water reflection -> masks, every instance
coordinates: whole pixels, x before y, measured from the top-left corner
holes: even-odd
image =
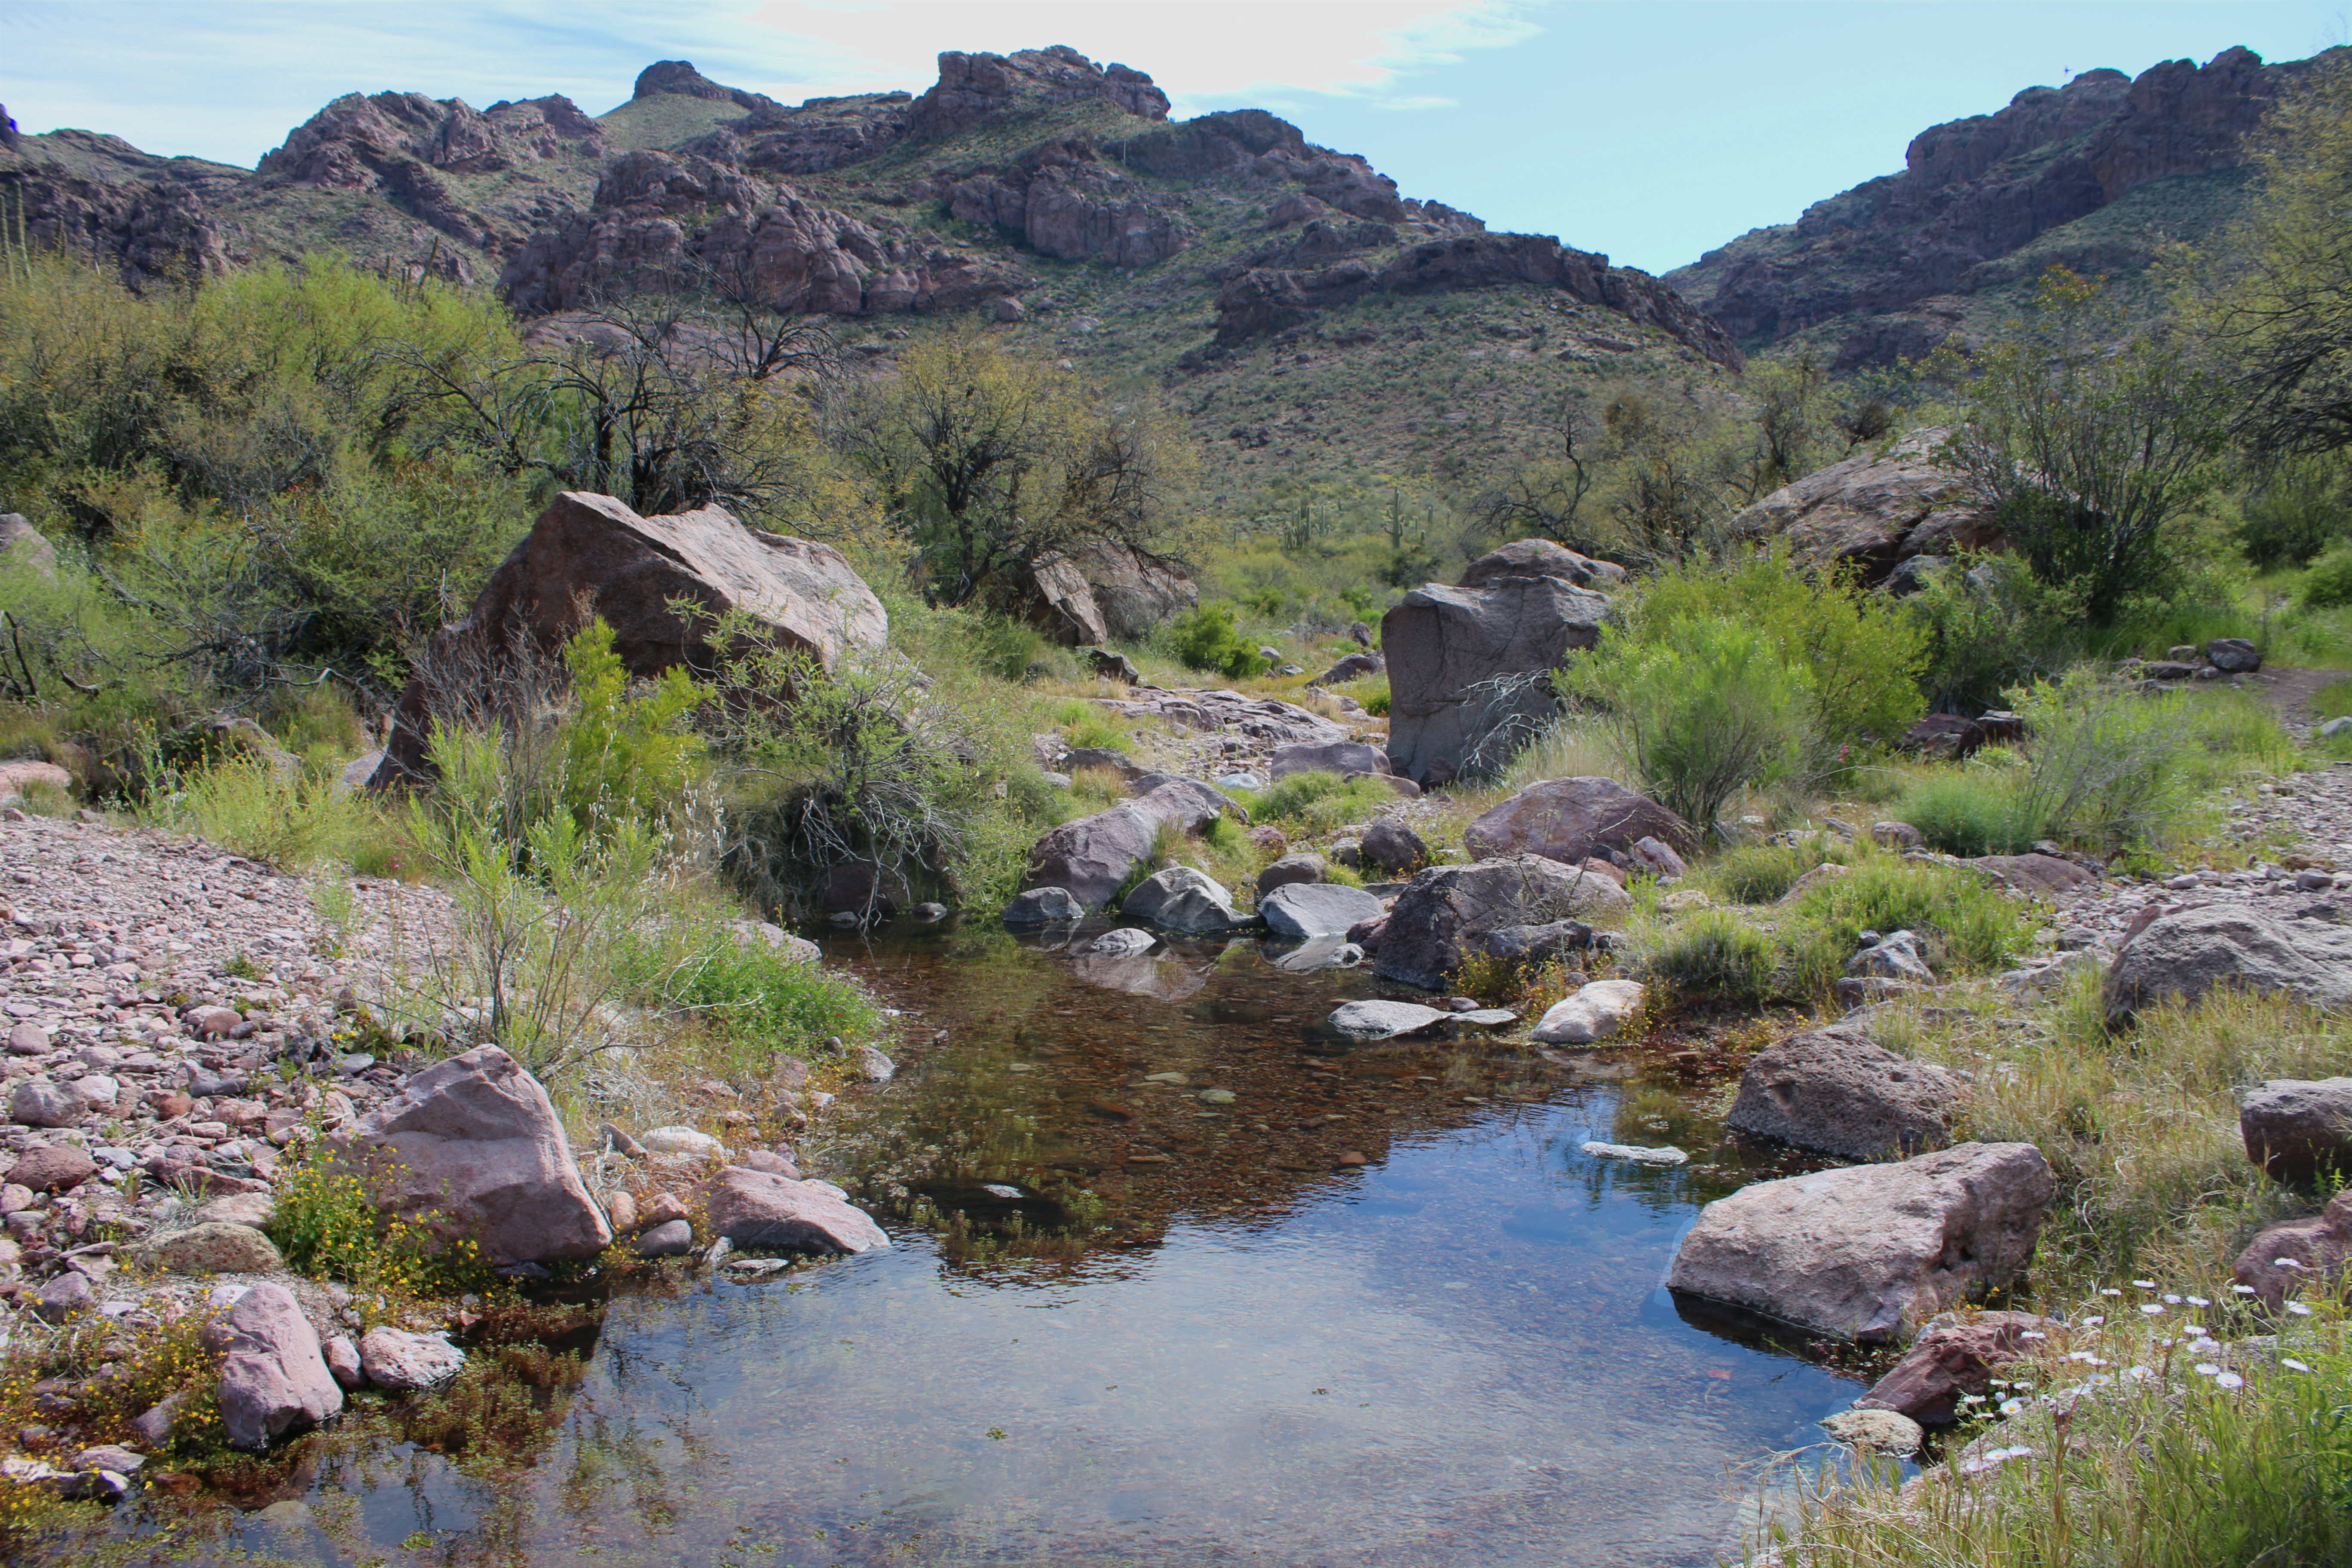
[[[506,1468],[457,1461],[408,1445],[326,1457],[298,1506],[242,1520],[226,1543],[304,1561],[1047,1563],[1676,1563],[1709,1562],[1726,1545],[1730,1468],[1817,1438],[1811,1424],[1856,1392],[1827,1372],[1678,1311],[1658,1283],[1696,1205],[1767,1170],[1706,1118],[1712,1089],[1633,1055],[1557,1059],[1483,1035],[1351,1045],[1320,1027],[1332,1005],[1380,988],[1361,971],[1289,973],[1250,942],[1182,945],[1113,961],[987,932],[936,931],[837,949],[948,1037],[902,1062],[899,1079],[859,1106],[819,1160],[892,1222],[898,1247],[752,1286],[718,1282],[614,1300],[588,1373],[542,1457]],[[1645,1166],[1583,1156],[1582,1142],[1658,1142],[1670,1131],[1696,1155],[1685,1167]]]

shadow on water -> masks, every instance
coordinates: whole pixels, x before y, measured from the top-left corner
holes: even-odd
[[[896,1247],[751,1284],[709,1281],[615,1296],[578,1388],[546,1403],[545,1441],[498,1457],[321,1436],[267,1509],[194,1517],[160,1499],[123,1511],[127,1527],[194,1531],[143,1542],[162,1559],[195,1562],[243,1550],[295,1562],[897,1563],[1706,1563],[1725,1552],[1747,1467],[1820,1439],[1812,1425],[1859,1390],[1745,1322],[1677,1307],[1659,1281],[1697,1205],[1752,1180],[1798,1168],[1725,1137],[1712,1111],[1720,1087],[1639,1051],[1552,1054],[1478,1033],[1354,1044],[1323,1027],[1338,1001],[1393,992],[1360,970],[1295,973],[1254,942],[1181,943],[1117,960],[1077,952],[1085,938],[940,929],[828,939],[831,961],[860,969],[913,1018],[897,1080],[842,1108],[813,1161],[883,1218]],[[1687,1147],[1688,1165],[1652,1166],[1585,1155],[1586,1141]]]

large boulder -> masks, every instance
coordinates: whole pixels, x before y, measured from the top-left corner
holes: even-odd
[[[1041,557],[1013,576],[1004,595],[1003,608],[1016,618],[1027,622],[1056,644],[1071,647],[1102,645],[1110,636],[1086,574],[1078,564],[1057,552]]]
[[[1727,1127],[1861,1161],[1919,1152],[1946,1142],[1964,1086],[1953,1074],[1941,1068],[1909,1061],[1883,1048],[1859,1028],[1831,1026],[1797,1035],[1753,1057],[1744,1072]]]
[[[1201,933],[1226,931],[1250,923],[1234,908],[1230,891],[1197,868],[1178,866],[1154,874],[1133,888],[1121,902],[1121,912],[1129,919],[1178,932]]]
[[[1873,1343],[1900,1341],[1943,1310],[2011,1280],[2030,1261],[2054,1185],[2046,1160],[2031,1143],[1969,1143],[1898,1163],[1855,1166],[1752,1184],[1706,1205],[1677,1251],[1666,1283],[1676,1291],[1758,1311],[1827,1337]]]
[[[1054,827],[1033,847],[1024,878],[1024,889],[1064,889],[1082,906],[1099,909],[1152,854],[1162,821],[1139,802],[1129,801]]]
[[[2104,987],[2109,1024],[2120,1026],[2143,1009],[2168,999],[2190,1003],[2217,988],[2236,988],[2261,994],[2290,996],[2327,1009],[2352,1005],[2352,929],[2317,921],[2284,920],[2248,905],[2211,904],[2179,909],[2156,917],[2125,944],[2111,965]]]
[[[887,1238],[869,1215],[823,1186],[737,1166],[727,1166],[717,1173],[703,1190],[709,1229],[739,1247],[831,1254],[856,1253],[888,1247]]]
[[[2234,1283],[2245,1287],[2273,1311],[2289,1297],[2328,1289],[2341,1279],[2352,1257],[2352,1186],[2336,1193],[2320,1216],[2272,1226],[2260,1233],[2240,1256],[2231,1268]]]
[[[1602,880],[1546,858],[1525,854],[1484,859],[1471,865],[1435,867],[1417,874],[1400,894],[1380,935],[1374,971],[1378,975],[1428,989],[1444,989],[1465,963],[1479,952],[1479,937],[1501,928],[1543,924],[1574,917],[1591,907],[1591,895]]]
[[[1471,854],[1483,858],[1516,853],[1537,854],[1574,867],[1589,858],[1606,858],[1612,852],[1626,852],[1644,837],[1653,837],[1684,853],[1694,852],[1697,841],[1691,826],[1668,809],[1607,777],[1579,776],[1540,781],[1489,808],[1465,829],[1465,842]]]
[[[1498,766],[1513,734],[1530,729],[1558,709],[1547,675],[1573,651],[1594,647],[1610,605],[1606,596],[1542,574],[1507,574],[1468,588],[1427,584],[1410,593],[1383,617],[1381,641],[1391,684],[1389,752],[1396,773],[1425,786],[1445,783],[1468,765]]]
[[[1174,561],[1111,542],[1099,542],[1075,549],[1070,554],[1086,577],[1103,625],[1111,639],[1139,641],[1172,616],[1198,608],[1201,589]]]
[[[1261,900],[1276,889],[1286,885],[1321,883],[1328,873],[1328,864],[1321,855],[1307,851],[1300,851],[1282,855],[1261,870],[1256,880],[1256,890]],[[1259,832],[1274,832],[1269,827]]]
[[[1256,912],[1275,935],[1286,938],[1344,937],[1358,922],[1379,918],[1384,910],[1380,900],[1360,889],[1335,883],[1293,882],[1278,885],[1261,897]]]
[[[397,709],[378,784],[425,774],[432,716],[455,703],[484,700],[519,643],[551,656],[593,613],[613,626],[615,651],[634,677],[654,677],[678,664],[707,671],[719,656],[698,626],[670,607],[681,600],[714,615],[740,610],[780,648],[808,656],[830,672],[845,653],[882,647],[887,637],[887,613],[837,549],[750,528],[719,506],[647,519],[610,496],[566,491],[556,498],[483,588],[464,621],[436,632]]]
[[[1619,564],[1589,557],[1549,540],[1526,539],[1507,543],[1475,561],[1465,571],[1456,586],[1478,589],[1501,577],[1528,575],[1549,577],[1580,589],[1595,584],[1613,584],[1625,579],[1626,570]]]
[[[1808,565],[1849,565],[1874,586],[1911,557],[2001,548],[2005,542],[1992,509],[1969,496],[1960,475],[1934,462],[1931,454],[1948,433],[1932,427],[1910,435],[1882,455],[1866,453],[1824,468],[1773,492],[1733,518],[1733,529],[1750,537],[1787,536],[1796,560]]]
[[[1267,774],[1270,780],[1278,780],[1299,773],[1328,772],[1343,775],[1357,773],[1390,773],[1389,755],[1378,747],[1357,742],[1336,742],[1318,744],[1298,743],[1276,747],[1269,757]]]
[[[2352,1177],[2352,1076],[2317,1080],[2269,1080],[2245,1092],[2241,1102],[2241,1130],[2248,1159],[2283,1181],[2308,1181],[2325,1173]]]
[[[224,1435],[233,1447],[260,1450],[275,1440],[310,1427],[342,1410],[343,1392],[325,1363],[319,1336],[292,1293],[283,1286],[266,1281],[245,1291],[223,1318],[205,1331],[207,1346],[222,1353],[218,1403]]]
[[[602,1213],[583,1184],[560,1120],[538,1081],[503,1050],[486,1045],[442,1061],[412,1077],[398,1093],[355,1123],[331,1135],[341,1162],[361,1174],[379,1209],[418,1225],[445,1240],[471,1239],[493,1265],[581,1259],[594,1257],[614,1239]]]
[[[2028,1358],[2038,1346],[2046,1346],[2054,1335],[2063,1343],[2068,1330],[2059,1321],[2027,1312],[1994,1311],[1931,1327],[1915,1341],[1906,1354],[1855,1403],[1855,1409],[1895,1411],[1926,1425],[1947,1426],[1958,1420],[1962,1396],[1986,1394],[1993,1372]]]

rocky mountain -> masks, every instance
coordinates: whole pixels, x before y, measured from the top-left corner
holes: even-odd
[[[978,319],[1040,353],[1171,388],[1211,450],[1212,504],[1246,512],[1276,473],[1438,471],[1510,448],[1557,406],[1563,381],[1602,374],[1711,378],[1743,363],[1731,336],[1660,280],[1548,237],[1496,234],[1444,202],[1409,198],[1362,158],[1311,144],[1298,127],[1257,110],[1170,121],[1168,99],[1145,73],[1055,47],[1005,55],[944,53],[929,89],[781,103],[667,60],[643,72],[628,102],[593,117],[562,96],[471,106],[399,91],[342,97],[324,108],[250,170],[144,153],[117,139],[72,130],[16,138],[0,157],[0,213],[20,216],[26,235],[110,261],[134,283],[331,249],[376,267],[498,288],[523,317],[559,316],[626,290],[743,286],[781,308],[835,318],[854,355],[883,362],[910,335]]]
[[[2137,288],[2161,244],[2209,235],[2235,211],[2248,172],[2247,137],[2281,89],[2328,57],[2273,66],[2243,47],[2226,50],[2200,68],[2189,59],[2159,63],[2134,79],[2112,69],[2088,70],[2060,88],[2029,87],[2000,110],[1929,128],[1909,143],[1904,169],[1816,204],[1793,224],[1754,230],[1665,277],[1751,352],[1794,340],[1820,349],[1840,371],[1924,353],[1954,331],[1969,334],[2000,319],[2047,266],[2059,263]]]

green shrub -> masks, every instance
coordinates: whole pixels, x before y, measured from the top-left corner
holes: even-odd
[[[1706,910],[1680,920],[1670,930],[1646,961],[1651,974],[1683,996],[1754,1004],[1772,996],[1779,953],[1770,937],[1728,910]]]
[[[1783,928],[1796,994],[1828,994],[1853,952],[1856,934],[1867,929],[1884,933],[1908,929],[1927,938],[1928,962],[1938,972],[1986,973],[2007,967],[2026,947],[2029,923],[2024,907],[1974,873],[1874,855],[1858,859],[1845,876],[1817,882],[1797,904],[1795,921]]]
[[[2002,705],[2009,688],[2057,673],[2083,658],[2089,642],[2081,592],[2043,584],[2022,562],[2004,554],[1980,558],[1961,558],[1929,576],[1922,591],[1904,602],[1927,630],[1929,657],[1921,683],[1932,708],[1972,714]]]
[[[1090,704],[1080,704],[1081,711],[1074,718],[1066,718],[1061,721],[1065,739],[1073,749],[1105,749],[1131,753],[1135,746],[1130,733],[1118,726],[1104,710]]]
[[[2339,546],[2331,549],[2314,562],[2304,581],[2301,601],[2307,608],[2333,608],[2352,605],[2352,547]]]
[[[632,689],[626,669],[614,649],[614,632],[601,617],[594,617],[566,643],[562,656],[572,679],[573,710],[561,727],[562,801],[585,830],[627,816],[664,817],[680,803],[695,778],[703,742],[685,728],[705,694],[683,667],[674,666],[658,679]]]
[[[2011,697],[2030,730],[2029,765],[2020,796],[2022,810],[2054,834],[2110,851],[2165,840],[2196,803],[2189,764],[2199,729],[2189,694],[2141,695],[2084,666]]]
[[[318,778],[281,773],[259,758],[236,757],[189,776],[159,768],[160,783],[137,807],[140,819],[154,826],[191,833],[234,853],[287,870],[299,870],[331,860],[348,860],[388,833],[387,818],[363,793],[343,789],[338,778]]]
[[[1767,635],[1726,617],[1693,616],[1670,622],[1650,640],[1633,637],[1607,637],[1598,650],[1562,671],[1564,685],[1601,705],[1605,723],[1654,798],[1702,830],[1712,828],[1725,803],[1742,788],[1769,786],[1796,768],[1809,731],[1810,681],[1803,670],[1785,662],[1778,646]]]
[[[1339,774],[1323,770],[1292,773],[1259,792],[1232,792],[1248,809],[1254,823],[1279,825],[1295,837],[1313,837],[1368,819],[1396,800],[1390,788],[1371,779],[1345,780]]]
[[[1171,624],[1171,638],[1176,655],[1189,668],[1216,672],[1234,679],[1250,679],[1264,673],[1270,664],[1255,647],[1243,639],[1236,629],[1234,610],[1228,605],[1207,604]]]
[[[376,1184],[365,1173],[348,1167],[322,1140],[299,1160],[289,1162],[275,1178],[272,1215],[264,1228],[293,1270],[314,1278],[331,1279],[397,1297],[448,1294],[484,1288],[491,1279],[489,1266],[472,1239],[437,1235],[434,1212],[396,1218],[379,1212],[373,1196]]]
[[[1895,815],[1919,830],[1933,849],[1963,857],[2022,854],[2045,835],[2044,825],[2021,796],[2021,780],[1987,770],[1973,769],[1961,772],[1938,772],[1912,782],[1898,800]]]
[[[1927,659],[1927,631],[1892,599],[1863,590],[1850,574],[1826,575],[1799,571],[1786,539],[1726,564],[1697,561],[1670,568],[1648,582],[1625,615],[1635,641],[1656,642],[1675,625],[1699,618],[1737,622],[1775,647],[1782,662],[1804,673],[1815,741],[1825,751],[1861,741],[1893,742],[1923,710],[1917,682]]]
[[[1801,876],[1825,861],[1844,861],[1853,852],[1842,841],[1825,836],[1812,842],[1800,845],[1759,844],[1738,847],[1698,867],[1696,880],[1722,898],[1743,904],[1766,904],[1779,900]]]

